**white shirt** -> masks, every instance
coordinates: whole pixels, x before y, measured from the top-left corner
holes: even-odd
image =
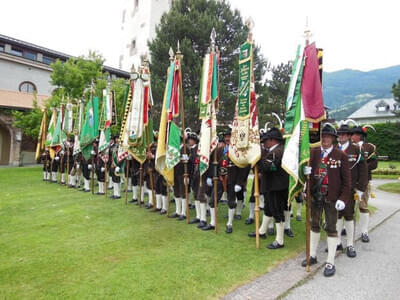
[[[280,144],[277,144],[273,145],[273,146],[269,148],[269,152],[270,152],[278,146]]]
[[[348,147],[350,143],[349,142],[348,140],[347,142],[343,144],[339,144],[339,148],[341,151],[345,151]]]
[[[326,149],[322,148],[322,145],[321,148],[321,153],[323,153],[323,156],[322,157],[324,158],[330,154],[333,149],[333,144],[330,148]]]

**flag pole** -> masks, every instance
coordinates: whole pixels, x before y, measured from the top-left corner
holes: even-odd
[[[310,210],[311,206],[311,198],[310,179],[310,175],[307,175],[306,192],[306,224],[306,271],[310,273],[310,234],[311,230],[310,219],[311,214]],[[311,32],[308,26],[308,16],[306,19],[306,28],[304,32],[305,40],[305,45],[308,46],[311,35]],[[308,159],[307,166],[310,167],[310,162]]]
[[[255,209],[254,208],[255,215],[255,222],[256,242],[256,249],[260,248],[259,224],[260,215],[259,202],[259,185],[258,168],[257,164],[256,164],[253,169],[254,175],[254,187]],[[249,30],[248,35],[248,40],[251,44],[253,43],[252,36],[252,28],[254,27],[254,23],[252,19],[250,17],[246,22],[246,26],[247,26]],[[254,72],[255,71],[251,70],[251,79],[253,82],[254,78]]]
[[[148,168],[150,181],[150,186],[152,194],[153,204],[153,209],[154,213],[157,209],[156,204],[156,199],[154,185],[154,180],[153,169],[151,165],[150,163]],[[143,61],[144,68],[143,72],[148,72],[148,73],[150,77],[149,61],[147,55],[145,55]],[[148,123],[146,127],[146,132],[147,138],[148,140],[150,136],[149,127],[149,120],[148,118]],[[151,151],[151,146],[154,142],[152,140],[151,143],[147,143],[147,151]],[[149,92],[148,99],[150,99],[150,89],[148,90]]]
[[[127,166],[125,174],[125,203],[127,206],[128,202],[128,184],[129,174],[130,162],[129,164],[130,160],[128,158],[127,160]]]
[[[138,199],[139,207],[141,207],[142,203],[142,193],[143,177],[143,163],[140,163],[139,174],[139,194]]]
[[[94,155],[91,155],[92,168],[91,171],[91,185],[92,195],[94,195]],[[92,80],[91,85],[91,94],[92,108],[93,106],[93,92],[94,84],[94,80]],[[92,142],[93,144],[93,141]]]
[[[215,232],[217,235],[218,231],[218,178],[218,167],[217,152],[217,148],[214,149],[213,160],[213,181],[214,197],[214,201],[215,223]],[[216,47],[215,43],[216,33],[215,28],[213,28],[210,36],[211,42],[211,51],[215,56],[216,54]],[[214,107],[212,102],[211,104],[211,111],[210,115],[212,120],[213,113],[213,108],[215,108],[215,104]],[[212,137],[210,134],[210,146],[212,142]],[[219,82],[218,83],[218,90],[219,88]],[[218,96],[219,94],[219,89],[218,91]],[[219,76],[218,79],[219,80]]]
[[[183,57],[182,53],[181,55],[179,40],[177,46],[176,58],[179,62],[179,94],[181,110],[181,118],[182,128],[187,128],[185,127],[184,108],[184,102],[182,85],[182,81],[181,62]],[[186,220],[188,225],[190,220],[189,211],[189,200],[188,198],[189,190],[188,179],[189,181],[188,168],[188,162],[189,161],[185,160],[183,161],[184,165],[184,182],[185,188],[186,210]],[[186,132],[183,131],[183,153],[186,157],[187,154],[186,139]]]

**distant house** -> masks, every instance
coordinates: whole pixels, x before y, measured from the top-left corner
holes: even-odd
[[[348,118],[352,119],[361,124],[367,124],[380,123],[400,121],[400,104],[393,99],[388,98],[386,99],[379,99],[371,100],[349,116]],[[397,116],[394,112],[398,112]]]
[[[39,105],[42,105],[50,96],[52,92],[56,87],[51,85],[50,78],[52,69],[49,65],[57,59],[64,62],[72,56],[0,34],[0,165],[17,165],[21,163],[34,163],[35,141],[24,135],[22,130],[13,126],[13,119],[11,114],[11,110],[18,110],[23,111],[33,109],[34,94]],[[130,73],[110,67],[104,66],[103,71],[108,72],[112,78],[130,78]]]

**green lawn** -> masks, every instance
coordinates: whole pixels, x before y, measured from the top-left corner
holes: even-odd
[[[388,192],[396,193],[400,193],[400,182],[397,182],[393,183],[388,183],[378,186],[378,189]]]
[[[254,231],[254,227],[245,225],[244,221],[248,214],[248,204],[240,222],[235,221],[233,234],[228,235],[224,232],[226,220],[227,205],[220,205],[219,222],[220,233],[204,232],[191,225],[161,216],[134,205],[125,206],[124,200],[114,200],[69,189],[59,185],[42,182],[42,172],[40,168],[0,169],[0,299],[97,299],[102,298],[125,299],[215,299],[262,274],[281,261],[294,256],[305,249],[305,236],[304,223],[292,220],[292,227],[296,235],[294,239],[285,238],[285,249],[271,251],[264,247],[274,239],[261,240],[261,249],[255,250],[255,240],[247,237],[247,232]],[[175,210],[172,204],[170,211]]]
[[[382,168],[383,169],[388,168],[392,166],[396,168],[398,170],[400,170],[400,161],[378,161],[378,168]]]

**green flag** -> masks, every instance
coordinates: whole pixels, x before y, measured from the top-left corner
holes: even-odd
[[[64,139],[66,139],[66,137],[62,130],[63,120],[64,106],[62,103],[58,112],[58,115],[51,142],[50,146],[53,148],[56,153],[60,151],[62,148]]]
[[[304,110],[301,95],[301,88],[304,60],[303,50],[299,45],[296,57],[293,67],[292,74],[286,105],[285,133],[286,139],[285,148],[282,160],[282,167],[289,175],[289,190],[288,201],[290,201],[299,193],[303,190],[306,178],[303,172],[304,167],[310,159],[309,130],[309,125],[305,118]]]
[[[91,152],[93,149],[92,144],[93,140],[99,136],[98,127],[99,129],[99,101],[98,97],[94,97],[93,99],[89,101],[86,107],[85,118],[80,138],[80,144],[84,158],[87,160],[90,158]]]

